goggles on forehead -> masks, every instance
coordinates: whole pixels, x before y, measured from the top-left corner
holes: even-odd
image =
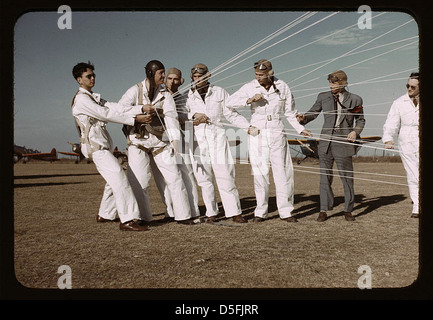
[[[254,65],[255,70],[256,69],[258,68],[260,70],[267,70],[268,68],[264,63],[260,63],[256,62]]]
[[[194,67],[196,68],[192,68],[191,71],[192,74],[196,73],[203,74],[207,73],[208,71],[207,69],[199,67]]]

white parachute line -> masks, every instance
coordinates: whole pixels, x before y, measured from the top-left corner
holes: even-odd
[[[402,77],[398,78],[389,79],[375,80],[366,80],[359,82],[350,84],[350,87],[360,85],[371,84],[385,82],[393,81],[402,80],[408,79],[408,77]],[[297,92],[307,91],[316,90],[316,91],[319,90],[327,89],[328,92],[330,90],[329,86],[321,86],[323,87],[309,88],[305,89],[291,90],[292,93]],[[317,91],[316,93],[313,94],[317,94]],[[409,69],[412,70],[414,69]]]
[[[278,36],[282,33],[285,32],[300,23],[311,17],[318,12],[307,12],[285,26],[276,31],[270,35],[259,41],[255,44],[246,49],[215,68],[211,69],[210,73],[214,76],[227,70],[233,67],[239,63],[233,64],[229,67],[215,74],[216,71],[222,68],[243,56],[253,50]],[[179,88],[179,92],[183,93],[189,90],[190,86],[193,86],[195,82],[191,82],[192,85]]]
[[[407,187],[409,185],[402,183],[385,181],[381,180],[370,179],[357,177],[353,176],[354,177],[340,176],[342,175],[332,173],[332,174],[328,173],[313,171],[299,169],[299,168],[294,166],[293,169],[294,171],[299,172],[310,173],[318,175],[323,175],[336,177],[343,178],[348,178],[354,180],[366,181],[378,183],[383,183],[387,184],[403,186]],[[250,164],[251,166],[251,161],[248,159],[234,159],[236,158],[232,159],[239,164]],[[356,173],[356,171],[339,170],[341,171],[339,172],[351,172]],[[368,174],[381,176],[380,175],[382,174],[372,173],[368,173]],[[395,176],[398,177],[403,177],[401,176]],[[364,173],[366,172],[362,172],[360,173]],[[334,172],[334,169],[330,169],[333,170]],[[194,156],[197,157],[199,156]]]
[[[419,41],[415,41],[410,43],[409,43],[393,49],[387,51],[374,56],[363,60],[358,62],[351,65],[346,66],[341,69],[348,69],[359,64],[376,58],[392,52],[403,48],[409,46],[418,42]],[[315,78],[293,86],[290,88],[295,88],[310,82],[314,81],[323,77],[327,75],[328,74],[323,74]]]
[[[362,83],[363,85],[367,84],[376,83],[385,82],[396,81],[407,80],[407,77],[403,77],[401,78],[389,79],[383,80],[371,81],[363,83]],[[312,93],[307,95],[296,97],[295,98],[296,102],[297,101],[300,99],[312,96],[317,95],[317,91],[316,93]],[[328,88],[329,91],[329,87],[325,87]],[[353,86],[354,84],[350,85]],[[324,86],[323,88],[325,88]]]
[[[414,20],[410,20],[406,22],[382,34],[370,40],[355,48],[354,48],[343,54],[320,66],[306,73],[301,76],[290,81],[288,82],[290,83],[295,81],[320,69],[334,61],[343,57],[344,57],[350,53],[361,48],[370,43],[379,39],[392,32],[393,32],[398,29],[413,21]]]
[[[293,167],[294,172],[295,171],[309,173],[321,175],[331,176],[339,178],[349,178],[349,179],[365,181],[376,182],[395,185],[406,186],[406,187],[409,185],[402,183],[385,181],[381,180],[370,179],[357,177],[348,177],[342,176],[338,174],[334,174],[334,170],[340,172],[351,172],[355,174],[363,174],[380,176],[385,177],[383,176],[394,178],[406,178],[405,176],[393,175],[383,174],[371,172],[366,172],[347,170],[335,170],[333,167],[328,170],[332,170],[333,174],[329,173],[320,172],[321,169],[320,167],[318,168],[312,167],[308,167],[302,166],[305,168],[316,169],[316,171],[303,170],[296,168],[298,167]],[[232,156],[234,162],[241,164],[250,164],[251,166],[251,161],[248,159],[238,159]],[[201,159],[201,156],[193,154],[192,156],[195,158]]]
[[[347,30],[356,26],[357,27],[358,27],[358,23],[353,24],[345,28],[335,31],[335,32],[312,41],[308,43],[298,47],[294,49],[279,55],[272,58],[271,57],[272,60],[277,59],[283,56],[303,48],[315,43],[323,40],[327,38],[335,35],[339,33]],[[367,20],[371,20],[380,16],[387,13],[388,12],[383,12],[379,14],[378,14],[373,17],[371,17]]]
[[[358,145],[359,147],[378,150],[387,151],[395,153],[400,153],[400,151],[396,149],[386,149],[381,143],[377,142],[370,142],[366,143],[362,143],[361,145]],[[313,139],[317,139],[325,141],[328,141],[341,144],[354,145],[354,143],[348,141],[344,141],[332,139],[332,136],[328,135],[320,134],[319,137],[310,137]],[[288,133],[291,135],[300,137],[305,138],[307,138],[299,134]],[[343,139],[343,136],[339,138]]]
[[[400,40],[394,41],[390,43],[385,44],[370,48],[351,53],[346,56],[346,57],[359,54],[362,53],[380,48],[387,46],[393,45],[398,43],[414,39],[414,38],[418,38],[418,36],[415,36],[407,38]],[[334,58],[329,58],[331,59],[328,59],[306,65],[288,70],[275,73],[275,75],[279,77],[284,74],[287,73],[299,70],[317,65],[327,62],[333,59]],[[218,80],[212,83],[216,83],[230,78],[233,76],[237,75],[246,71],[251,70],[251,68],[245,68],[245,69]],[[239,83],[225,87],[228,88],[236,87],[243,84],[244,83],[242,83]],[[296,49],[286,52],[290,53],[298,49],[297,47]],[[271,61],[274,59],[276,58],[272,58]],[[315,80],[318,78],[314,79]]]
[[[404,186],[406,187],[409,185],[407,184],[393,182],[391,182],[380,180],[370,179],[355,177],[347,177],[341,176],[338,174],[330,174],[321,172],[317,172],[305,170],[301,170],[296,168],[294,168],[294,171],[309,173],[317,174],[322,175],[326,175],[336,177],[354,179],[352,180],[370,181],[368,182],[382,183],[394,185]]]
[[[373,175],[387,177],[396,178],[407,179],[407,176],[398,175],[386,174],[371,172],[358,171],[350,170],[337,170],[340,172],[352,172],[358,174]],[[304,168],[311,169],[319,169],[320,171],[320,167],[311,167],[303,165],[302,167]],[[332,167],[331,170],[333,169]]]
[[[287,136],[292,136],[299,137],[303,139],[315,139],[319,140],[330,141],[336,143],[351,145],[355,145],[352,142],[332,139],[333,136],[323,134],[319,134],[319,137],[313,135],[313,137],[306,137],[301,134],[298,134],[295,129],[290,129],[286,128],[282,130],[280,129],[271,129],[270,131],[277,133],[282,133]],[[366,143],[358,144],[356,145],[363,148],[369,148],[378,150],[382,150],[396,153],[400,153],[400,150],[395,149],[396,145],[394,145],[394,149],[387,149],[383,147],[383,144],[376,142],[370,142]],[[237,126],[230,123],[222,122],[221,121],[221,125],[230,127],[234,127],[238,128]],[[371,146],[376,143],[381,146]],[[343,136],[338,138],[343,139]]]
[[[318,12],[306,12],[281,28],[255,43],[255,44],[246,49],[229,59],[225,62],[211,70],[211,73],[215,73],[215,72],[236,60],[246,54],[269,41],[273,39],[277,36],[288,30],[299,23],[309,18]]]
[[[337,11],[317,21],[302,29],[297,31],[298,32],[293,33],[286,37],[267,47],[243,59],[233,64],[229,67],[215,74],[215,76],[237,65],[242,62],[251,58],[251,57],[271,48],[276,45],[292,37],[321,22],[340,12]]]
[[[414,39],[414,38],[418,38],[418,36],[414,36],[412,37],[407,38],[400,40],[395,41],[385,44],[384,44],[374,47],[347,54],[345,57],[349,57],[350,56],[355,55],[380,48],[396,44],[402,42]],[[286,73],[299,70],[305,68],[306,68],[323,63],[331,60],[334,58],[329,58],[331,59],[328,59],[317,62],[307,65],[302,66],[297,68],[291,69],[284,71],[276,73],[276,75],[280,75]]]
[[[347,69],[357,65],[376,58],[389,53],[403,48],[414,44],[418,43],[418,41],[414,41],[396,48],[392,49],[388,51],[377,55],[366,59],[348,66],[344,67]]]

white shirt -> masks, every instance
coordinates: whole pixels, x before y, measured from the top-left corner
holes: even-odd
[[[113,149],[112,140],[106,128],[106,122],[112,122],[121,124],[134,125],[135,119],[135,115],[141,113],[141,106],[124,110],[124,108],[116,103],[106,102],[104,107],[99,104],[100,100],[100,94],[96,93],[92,93],[80,87],[74,99],[72,107],[72,113],[83,129],[88,125],[89,121],[93,122],[89,132],[89,139],[93,144],[101,146],[100,148],[111,150]],[[82,151],[85,156],[88,156],[86,145],[82,145]],[[85,132],[81,131],[81,138],[85,140]]]
[[[249,123],[246,119],[235,110],[227,106],[226,102],[229,96],[226,90],[217,86],[210,85],[205,96],[205,100],[204,102],[197,90],[193,91],[190,89],[188,93],[188,97],[185,106],[188,111],[189,118],[191,119],[195,113],[204,113],[210,120],[211,124],[223,128],[222,115],[231,123],[239,128],[248,129]],[[207,124],[202,123],[197,126],[197,131]]]
[[[293,107],[291,91],[286,83],[274,77],[274,83],[277,89],[277,93],[272,85],[268,91],[255,79],[244,85],[237,91],[231,95],[227,103],[227,106],[233,108],[246,106],[246,101],[256,94],[262,94],[265,99],[251,103],[250,107],[252,114],[250,124],[260,129],[265,129],[269,127],[277,127],[283,130],[283,126],[281,121],[282,117],[285,117],[292,127],[300,134],[305,128],[296,120],[296,112]],[[269,121],[269,119],[276,120],[278,121]]]
[[[344,98],[344,93],[342,92],[341,91],[338,95],[338,99],[340,103],[337,102],[337,117],[335,126],[338,127],[340,126],[342,114],[342,108],[340,104],[341,103],[343,102]]]
[[[398,137],[401,152],[405,153],[408,152],[418,152],[419,148],[419,101],[417,106],[415,106],[407,93],[406,94],[395,100],[392,105],[383,128],[383,135],[382,139],[384,142],[393,141]]]

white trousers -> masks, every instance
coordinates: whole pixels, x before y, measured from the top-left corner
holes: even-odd
[[[279,215],[282,219],[290,217],[294,207],[294,187],[293,166],[287,140],[283,134],[275,131],[275,129],[263,129],[259,135],[255,136],[249,136],[249,155],[254,177],[254,186],[257,204],[254,215],[265,219],[268,215],[269,183],[269,161],[272,167],[273,176],[276,189],[276,199]]]
[[[224,129],[215,127],[208,130],[204,130],[196,131],[196,135],[197,143],[194,148],[189,150],[194,174],[198,184],[201,188],[203,201],[206,207],[206,216],[210,217],[215,216],[219,213],[214,183],[213,179],[215,179],[224,209],[226,217],[232,217],[242,213],[241,208],[238,191],[235,182],[235,167],[227,138]]]
[[[103,196],[100,205],[99,216],[106,219],[113,220],[118,216],[122,223],[135,219],[138,219],[140,215],[139,208],[132,189],[125,173],[118,161],[109,150],[101,150],[93,152],[93,162],[94,162],[98,171],[106,181]]]
[[[419,213],[419,153],[417,152],[405,153],[401,152],[400,154],[404,167],[406,171],[410,197],[413,203],[412,213]]]
[[[139,206],[141,220],[150,221],[153,219],[152,212],[148,190],[150,184],[151,174],[151,170],[150,157],[148,153],[131,144],[128,149],[128,178],[131,184]],[[159,170],[170,193],[174,206],[174,217],[177,221],[191,219],[191,210],[189,204],[188,195],[179,170],[177,166],[175,158],[167,148],[154,157],[155,163]]]
[[[191,216],[196,217],[200,216],[200,212],[198,206],[198,195],[197,184],[194,175],[192,166],[189,155],[183,154],[179,154],[175,156],[176,158],[177,165],[181,173],[182,179],[184,183],[188,196],[189,203],[191,211]],[[172,197],[168,187],[166,185],[162,175],[154,161],[151,156],[151,163],[152,171],[154,175],[155,182],[160,193],[164,204],[166,205],[166,216],[174,218],[174,205]]]

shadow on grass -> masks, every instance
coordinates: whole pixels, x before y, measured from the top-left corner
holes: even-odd
[[[381,207],[394,204],[405,200],[407,197],[401,194],[394,195],[388,196],[382,196],[370,198],[366,198],[364,194],[359,194],[355,196],[355,205],[353,211],[355,217],[363,216],[372,212]],[[296,208],[293,212],[296,216],[297,219],[302,218],[309,216],[313,214],[318,214],[320,205],[320,199],[319,195],[314,195],[306,196],[303,194],[295,195],[295,205],[301,203],[305,202],[309,202],[309,203],[300,207]],[[344,203],[344,196],[339,196],[334,198],[334,207]],[[330,215],[329,218],[337,217],[342,216],[345,212],[341,212],[334,214]]]
[[[48,183],[24,183],[22,184],[18,183],[14,184],[14,188],[20,188],[35,187],[54,186],[58,186],[74,184],[81,184],[86,182],[57,182],[59,183],[50,182]]]
[[[28,175],[18,176],[14,176],[14,179],[31,179],[48,178],[63,177],[80,176],[99,175],[99,173],[80,173],[78,174],[52,174],[40,175],[42,174],[34,175]]]

